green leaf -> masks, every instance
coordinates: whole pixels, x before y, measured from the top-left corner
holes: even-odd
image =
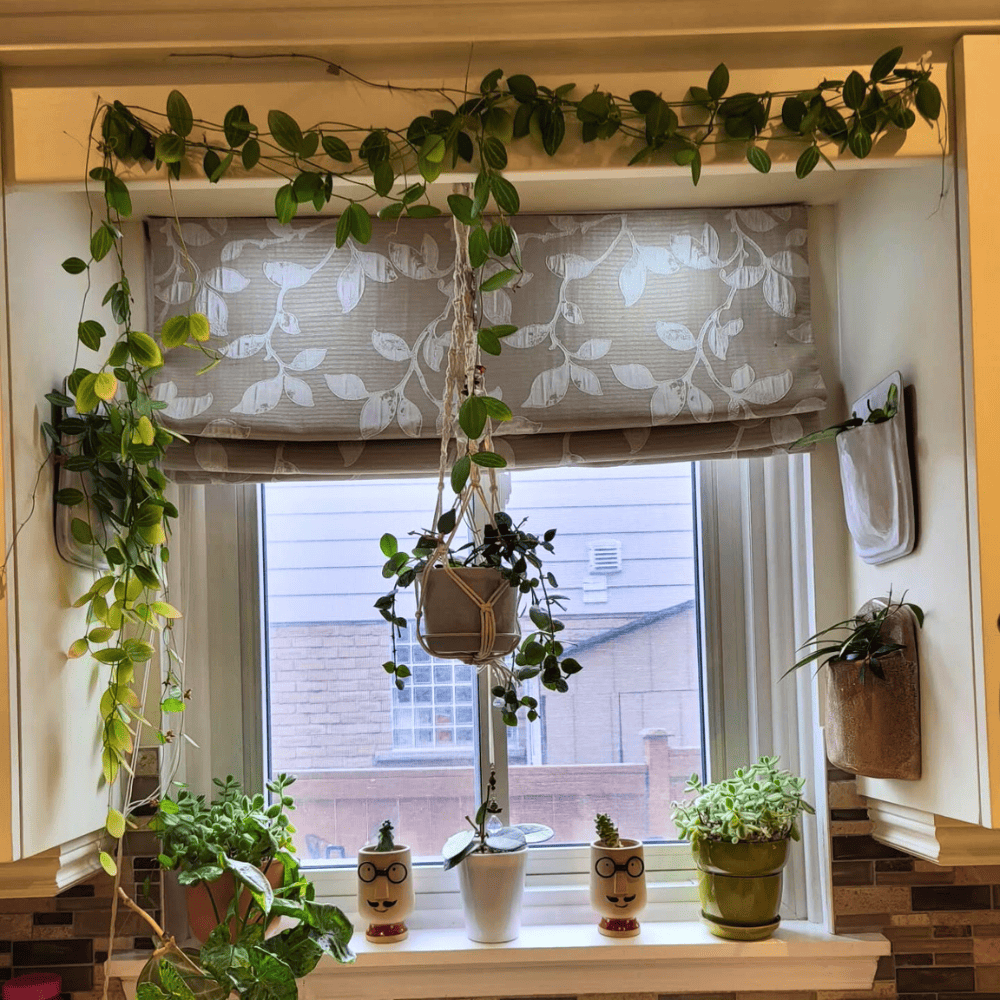
[[[238,148],[246,142],[255,129],[251,123],[246,107],[242,105],[236,105],[227,112],[224,118],[223,129],[227,142],[232,149]]]
[[[712,99],[717,101],[725,94],[729,86],[730,78],[728,69],[724,63],[720,63],[713,71],[709,79],[707,87],[708,92]]]
[[[496,398],[489,396],[483,396],[478,398],[480,398],[490,418],[501,421],[507,421],[512,420],[513,416],[511,411],[507,404]]]
[[[286,113],[279,110],[270,110],[268,114],[268,128],[271,136],[278,145],[289,152],[297,154],[302,150],[304,136],[296,120]]]
[[[480,93],[485,95],[494,89],[503,75],[503,69],[496,69],[487,74],[482,80],[480,86]]]
[[[435,206],[427,204],[421,204],[417,205],[408,205],[405,210],[408,217],[421,219],[435,217],[441,214],[441,210]]]
[[[398,550],[398,542],[394,535],[390,533],[386,533],[381,536],[380,543],[380,548],[383,555],[387,558],[389,558],[397,554]]]
[[[153,612],[165,618],[172,619],[177,619],[182,617],[181,612],[168,603],[160,601],[156,601],[149,605]]]
[[[490,245],[494,253],[498,257],[504,257],[511,253],[514,245],[514,234],[512,229],[507,223],[499,222],[492,226],[489,233],[489,239]]]
[[[78,338],[83,345],[96,352],[100,347],[101,342],[106,333],[105,329],[99,322],[92,320],[88,320],[80,323],[78,327]]]
[[[468,243],[468,248],[470,263],[473,268],[480,268],[490,257],[490,244],[488,236],[481,226],[477,226],[469,232]]]
[[[481,350],[493,356],[499,356],[502,352],[502,348],[499,339],[486,328],[477,332],[477,342]]]
[[[344,246],[351,233],[351,219],[346,208],[339,218],[337,223],[335,241],[338,248]]]
[[[820,156],[818,147],[814,146],[808,146],[802,152],[798,158],[796,164],[795,173],[798,178],[802,179],[808,176],[819,162]]]
[[[241,159],[244,170],[249,171],[257,164],[260,158],[261,150],[258,140],[254,139],[249,139],[243,146],[241,153]]]
[[[872,136],[862,125],[858,125],[851,131],[848,144],[851,151],[857,158],[862,159],[868,156],[872,148]]]
[[[447,199],[452,215],[465,225],[470,226],[474,225],[477,220],[477,215],[473,210],[473,203],[472,199],[464,195],[458,194],[450,194]]]
[[[508,160],[507,150],[503,142],[498,138],[490,136],[483,142],[481,154],[484,163],[491,168],[495,170],[502,170],[506,168]]]
[[[520,205],[519,196],[515,186],[500,175],[492,175],[489,180],[490,188],[494,199],[500,210],[509,215],[514,215],[519,211]]]
[[[184,137],[171,133],[164,133],[157,137],[155,144],[155,155],[157,159],[166,164],[180,163],[183,159],[186,151],[186,143]]]
[[[867,84],[862,75],[856,71],[852,71],[847,78],[843,87],[843,99],[846,106],[853,110],[859,109],[864,101],[867,91]]]
[[[468,479],[471,469],[471,461],[468,455],[458,458],[452,468],[450,478],[453,491],[457,494],[461,493]]]
[[[421,147],[418,157],[418,168],[425,181],[432,182],[440,175],[446,150],[446,146],[442,136],[435,134],[429,134],[425,139]]]
[[[73,659],[79,658],[85,655],[89,650],[89,644],[87,638],[81,638],[74,641],[69,648],[67,654],[68,658]]]
[[[118,870],[115,862],[111,855],[105,851],[101,851],[99,854],[99,860],[102,867],[109,876],[114,877],[116,876]]]
[[[175,697],[169,697],[162,701],[160,706],[162,711],[166,714],[175,714],[185,710],[184,702],[180,699]]]
[[[804,102],[796,97],[789,97],[783,102],[781,115],[784,126],[791,131],[798,133],[803,121],[808,113],[808,109]]]
[[[252,864],[234,859],[221,854],[219,860],[225,869],[231,872],[237,880],[249,889],[254,899],[266,915],[270,910],[274,897],[274,890],[262,872]]]
[[[405,205],[399,202],[396,202],[383,207],[377,213],[378,218],[384,220],[393,220],[398,218],[403,212]]]
[[[275,195],[275,216],[280,223],[287,224],[294,218],[298,208],[298,203],[295,197],[292,184],[288,183],[279,188]]]
[[[748,161],[757,171],[765,174],[769,172],[771,168],[771,158],[765,150],[755,145],[750,145],[747,150],[746,157]]]
[[[490,451],[482,451],[474,453],[471,457],[471,461],[481,467],[492,468],[504,468],[507,464],[506,460],[500,455]]]
[[[890,75],[895,68],[902,54],[903,50],[903,46],[899,46],[885,53],[876,60],[872,68],[870,77],[871,83],[878,83],[886,77]]]
[[[66,506],[76,506],[83,502],[85,498],[81,490],[70,488],[65,488],[56,491],[55,496],[56,503]]]
[[[168,119],[172,130],[179,136],[186,137],[192,130],[194,122],[191,108],[187,100],[181,92],[175,89],[168,95],[166,107]]]
[[[97,378],[97,374],[90,373],[82,379],[77,389],[75,400],[77,411],[82,414],[91,412],[98,406],[100,401],[95,391],[95,386]]]
[[[90,249],[92,257],[97,261],[101,260],[113,249],[117,235],[115,231],[107,223],[103,223],[99,228],[95,230],[91,237]]]
[[[338,162],[349,163],[352,158],[351,150],[343,140],[336,136],[324,135],[322,138],[322,147],[325,153],[332,159]]]
[[[106,829],[110,836],[117,840],[124,836],[126,826],[124,815],[116,809],[112,808],[108,812],[106,820]]]
[[[373,181],[376,193],[382,196],[388,195],[392,188],[395,179],[395,175],[389,161],[383,161],[375,166],[373,170]]]
[[[148,334],[140,331],[134,331],[128,335],[128,346],[133,359],[144,368],[162,367],[163,361],[162,354],[158,345]]]
[[[492,292],[504,287],[518,275],[518,271],[510,269],[505,269],[496,273],[482,283],[480,286],[480,292]]]
[[[79,274],[86,270],[89,265],[79,257],[70,257],[62,262],[62,267],[68,274]]]
[[[348,208],[346,213],[349,217],[350,230],[352,235],[360,244],[365,245],[370,241],[372,234],[372,221],[367,209],[359,203],[352,203]]]
[[[917,85],[915,101],[916,108],[925,119],[936,121],[940,114],[942,103],[941,95],[937,85],[928,79],[923,79]]]
[[[459,412],[459,425],[468,438],[473,441],[478,440],[484,431],[488,416],[486,407],[481,398],[477,396],[470,396],[463,403]]]
[[[536,83],[531,77],[523,74],[518,74],[507,78],[507,85],[510,92],[514,95],[517,100],[522,102],[529,101],[537,96],[538,90]]]
[[[112,175],[105,182],[105,199],[107,204],[121,216],[126,217],[132,214],[132,201],[126,184],[116,176]]]

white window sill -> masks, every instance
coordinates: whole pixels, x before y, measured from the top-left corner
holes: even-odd
[[[357,930],[351,944],[358,956],[355,965],[340,965],[327,957],[300,985],[301,1000],[406,1000],[497,995],[532,996],[643,992],[661,993],[764,990],[769,991],[862,990],[872,987],[878,958],[891,952],[889,942],[880,935],[833,936],[818,925],[802,921],[787,921],[769,940],[750,943],[724,941],[714,937],[698,922],[643,922],[640,937],[615,940],[600,936],[595,924],[526,926],[517,940],[500,946],[470,942],[462,929],[412,929],[406,942],[373,946]],[[134,995],[135,979],[143,965],[142,959],[123,958],[112,961],[108,975],[120,977],[130,1000]]]

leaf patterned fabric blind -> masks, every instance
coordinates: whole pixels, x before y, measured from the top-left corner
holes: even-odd
[[[482,326],[515,323],[520,332],[504,340],[502,357],[484,356],[486,389],[510,405],[515,419],[496,429],[495,447],[513,467],[644,462],[772,454],[816,427],[827,396],[811,340],[806,209],[802,205],[760,208],[670,210],[567,216],[520,216],[516,221],[525,273],[515,287],[484,294]],[[187,350],[169,351],[155,387],[167,424],[192,442],[169,449],[166,469],[180,482],[244,481],[426,474],[438,468],[441,397],[452,319],[453,232],[450,218],[376,222],[370,244],[335,247],[336,218],[318,217],[285,225],[265,219],[209,219],[149,222],[151,326],[158,330],[169,316],[192,310],[207,313],[222,363],[201,377],[202,354]],[[485,276],[500,268],[490,261]]]

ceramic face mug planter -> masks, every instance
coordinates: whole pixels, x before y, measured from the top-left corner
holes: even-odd
[[[633,937],[640,933],[640,925],[636,918],[647,903],[643,846],[640,841],[622,838],[620,847],[608,848],[600,840],[591,843],[590,899],[592,907],[601,917],[599,932],[608,937]]]
[[[366,940],[375,943],[390,943],[404,940],[409,932],[404,921],[414,910],[414,896],[410,848],[398,846],[389,851],[378,851],[372,848],[362,848],[358,855],[358,911],[362,920],[368,919],[370,923],[366,932]]]

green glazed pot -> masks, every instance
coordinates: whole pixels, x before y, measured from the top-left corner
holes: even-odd
[[[699,891],[703,921],[713,935],[734,940],[759,940],[769,937],[778,926],[782,884],[782,871],[786,860],[788,843],[787,839],[759,843],[747,842],[738,843],[701,841],[692,849],[699,872]]]

